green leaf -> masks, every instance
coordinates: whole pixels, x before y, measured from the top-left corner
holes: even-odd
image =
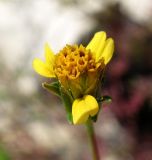
[[[62,100],[65,107],[66,112],[66,116],[69,123],[72,124],[73,123],[72,110],[72,102],[70,96],[67,94],[62,90],[60,90]]]
[[[60,85],[58,81],[54,81],[56,82],[53,82],[49,84],[46,82],[42,83],[42,87],[45,89],[46,89],[51,92],[60,97],[61,96],[60,89]]]
[[[42,82],[42,86],[45,90],[46,89],[51,92],[60,97],[65,107],[66,112],[66,116],[69,123],[73,123],[72,110],[72,102],[70,97],[64,90],[60,85],[58,81],[56,81],[49,84],[45,82],[43,84]]]
[[[110,103],[112,102],[112,98],[110,96],[104,95],[106,96],[102,96],[102,97],[96,100],[99,102],[100,104],[100,102],[105,103],[103,102]]]

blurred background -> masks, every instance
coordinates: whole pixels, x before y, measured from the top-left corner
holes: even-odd
[[[113,37],[115,41],[115,53],[111,62],[108,66],[106,72],[105,83],[103,88],[102,95],[110,95],[113,100],[111,104],[104,104],[97,123],[95,125],[99,149],[102,160],[152,160],[152,0],[129,0],[125,1],[119,0],[25,0],[0,0],[0,160],[31,160],[35,159],[40,160],[91,160],[90,152],[84,126],[70,126],[66,120],[65,110],[59,99],[41,88],[41,83],[48,80],[36,74],[32,68],[32,62],[33,58],[38,57],[43,58],[44,48],[45,42],[48,42],[54,51],[57,52],[66,44],[81,43],[85,45],[89,42],[94,33],[102,30],[106,31],[109,37]]]

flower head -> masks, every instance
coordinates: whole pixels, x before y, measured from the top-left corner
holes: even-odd
[[[67,96],[71,97],[69,99],[72,101],[71,112],[73,119],[73,124],[78,124],[85,123],[89,117],[93,117],[97,114],[99,110],[99,106],[96,99],[97,92],[99,91],[99,83],[105,67],[110,60],[113,54],[114,48],[114,43],[112,38],[106,38],[106,32],[97,32],[92,39],[89,44],[85,48],[82,44],[80,45],[67,45],[55,55],[46,43],[45,48],[45,60],[44,62],[39,59],[34,59],[33,63],[33,67],[37,73],[43,76],[52,78],[56,78],[59,83],[60,92],[64,92]]]

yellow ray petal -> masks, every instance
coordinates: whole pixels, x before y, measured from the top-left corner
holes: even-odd
[[[53,68],[55,57],[55,56],[52,50],[46,42],[45,47],[45,55],[46,63],[50,65],[51,65],[52,69]]]
[[[84,96],[84,99],[86,106],[87,111],[88,109],[89,115],[94,116],[96,115],[99,109],[99,108],[98,104],[96,100],[93,96],[89,95],[85,95],[87,96]]]
[[[55,77],[54,72],[53,74],[53,70],[50,70],[52,69],[48,67],[48,65],[39,59],[37,58],[36,57],[33,61],[33,67],[36,72],[41,75],[45,77]]]
[[[106,41],[105,46],[103,52],[99,58],[100,59],[104,58],[104,61],[105,65],[109,62],[112,57],[114,50],[114,42],[112,38],[108,38]]]
[[[97,32],[94,36],[90,42],[87,46],[86,49],[90,49],[91,51],[95,56],[96,61],[98,61],[98,60],[101,55],[105,45],[106,37],[106,33],[102,31],[101,32]]]
[[[73,103],[72,108],[73,122],[75,124],[81,124],[86,122],[89,116],[88,112],[85,110],[85,105],[86,105],[84,100],[78,99],[76,99]]]
[[[98,104],[96,100],[93,96],[89,95],[84,96],[82,99],[76,99],[73,103],[72,107],[73,123],[76,124],[82,124],[86,122],[89,117],[89,116],[93,116],[96,115],[99,109],[99,108]]]

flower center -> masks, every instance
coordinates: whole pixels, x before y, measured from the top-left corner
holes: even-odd
[[[74,46],[68,45],[66,45],[56,56],[54,67],[54,71],[56,75],[59,79],[62,78],[75,79],[79,77],[82,74],[86,72],[95,72],[99,67],[104,66],[103,60],[102,60],[99,62],[95,62],[95,59],[93,55],[90,50],[87,50],[83,45],[77,46],[79,45],[72,45]]]

